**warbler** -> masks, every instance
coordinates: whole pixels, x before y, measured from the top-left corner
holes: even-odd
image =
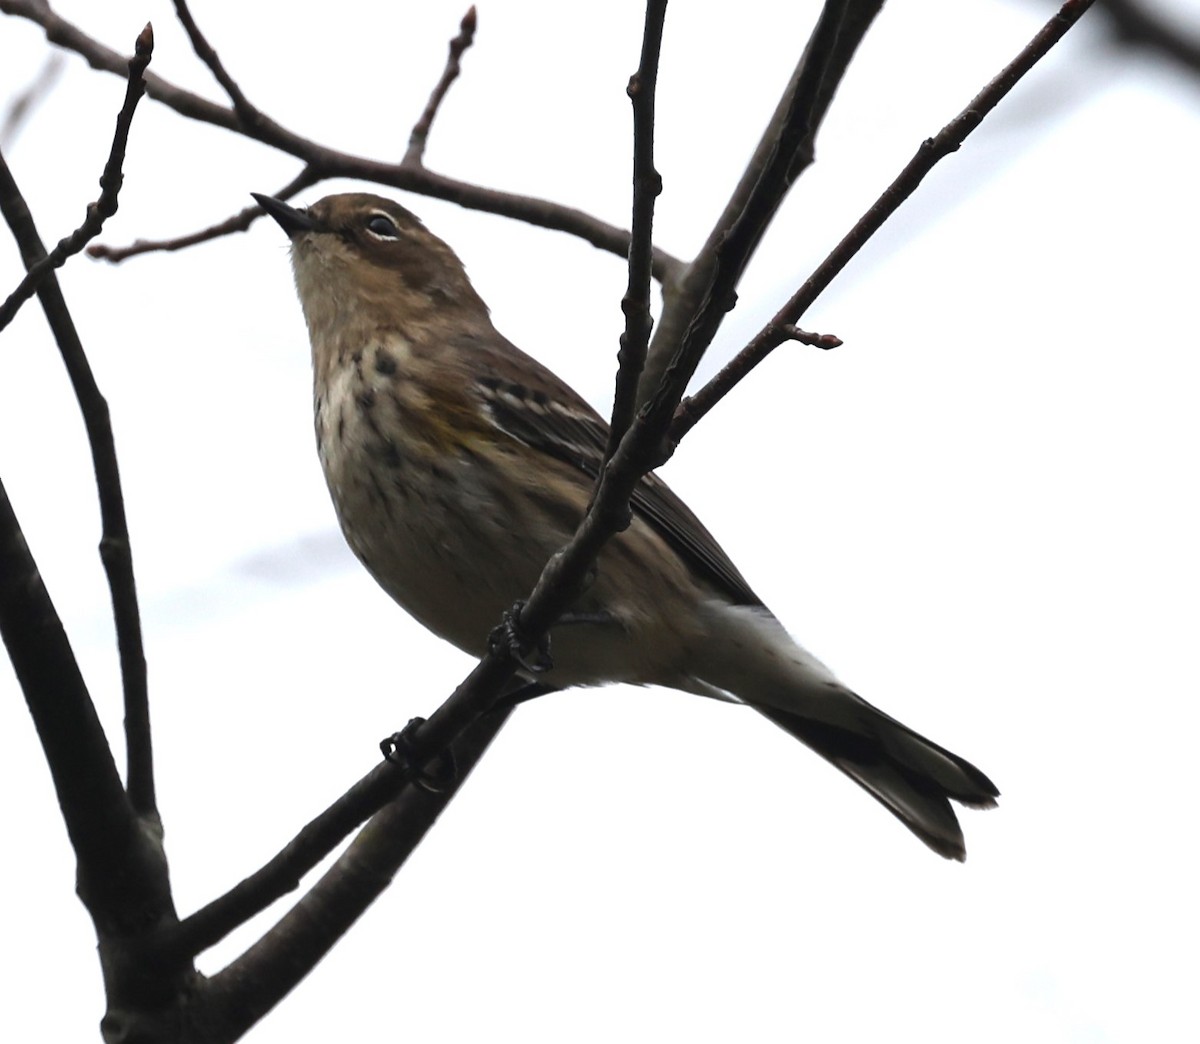
[[[361,562],[389,595],[427,628],[472,655],[481,655],[506,610],[531,591],[547,559],[567,542],[586,511],[607,441],[608,425],[573,389],[498,333],[456,254],[396,202],[370,194],[330,195],[304,210],[256,193],[258,202],[289,236],[295,280],[311,343],[316,437],[321,463],[344,536]],[[980,770],[865,702],[789,636],[705,527],[653,472],[641,481],[632,497],[632,524],[607,544],[570,622],[553,628],[551,682],[558,687],[613,683],[653,684],[749,705],[814,750],[870,793],[934,851],[947,858],[965,859],[962,833],[950,801],[981,808],[993,806],[999,790]]]

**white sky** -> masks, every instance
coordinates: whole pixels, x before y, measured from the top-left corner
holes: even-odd
[[[970,858],[965,867],[939,861],[855,787],[755,714],[669,692],[612,689],[556,695],[521,711],[392,888],[321,967],[249,1037],[255,1041],[399,1039],[563,1041],[1102,1042],[1185,1040],[1194,1021],[1197,852],[1193,790],[1198,684],[1197,332],[1197,86],[1158,63],[1113,51],[1085,24],[1030,76],[804,320],[847,341],[834,353],[787,346],[687,439],[666,473],[792,632],[870,700],[983,767],[1003,791],[999,811],[963,814]],[[178,903],[187,914],[257,867],[376,760],[376,740],[439,702],[471,665],[396,610],[342,547],[312,447],[307,343],[279,230],[265,222],[243,237],[112,267],[75,259],[61,279],[115,421],[150,661],[162,806]],[[427,161],[437,170],[626,220],[629,116],[624,87],[640,48],[640,6],[624,0],[603,4],[481,3],[479,39],[435,129]],[[723,360],[788,295],[911,154],[1016,52],[1047,14],[1040,4],[924,2],[888,8],[846,83],[806,175],[762,249],[716,351]],[[208,1],[194,12],[250,98],[287,126],[346,150],[399,158],[462,13],[460,4],[380,5],[358,0],[294,18],[276,5]],[[730,188],[800,50],[816,5],[744,0],[735,8],[678,3],[669,11],[661,77],[659,243],[682,256],[695,249]],[[83,431],[38,309],[27,306],[0,346],[0,470],[117,748],[122,710]],[[8,667],[0,668],[0,786],[9,795],[0,966],[12,1039],[91,1040],[103,1008],[91,926],[73,893],[73,862],[21,697]],[[610,395],[624,267],[576,240],[412,196],[403,199],[461,254],[501,329],[604,408]],[[285,184],[296,163],[143,102],[135,123],[121,208],[102,239],[115,243],[194,230]],[[74,228],[94,193],[123,85],[76,60],[7,156],[49,241]],[[60,12],[122,51],[152,17],[157,73],[221,100],[162,1],[61,2]],[[45,55],[33,26],[0,20],[0,99],[23,87]],[[269,918],[201,959],[209,971],[239,952]],[[0,251],[0,286],[19,279],[15,250]]]

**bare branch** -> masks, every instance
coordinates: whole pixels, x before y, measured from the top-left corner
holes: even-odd
[[[539,227],[571,234],[607,252],[626,257],[629,246],[629,233],[577,209],[530,197],[489,189],[434,173],[426,168],[411,168],[364,159],[313,146],[304,156],[317,180],[348,178],[363,180],[452,202],[466,208],[503,216]],[[682,262],[656,247],[653,254],[653,268],[656,279],[666,281],[683,268]]]
[[[177,933],[173,928],[166,944],[172,952],[193,956],[199,954],[288,892],[359,825],[411,787],[403,767],[385,760],[311,821],[270,861],[225,894],[181,922]],[[458,773],[454,784],[441,794],[422,792],[421,805],[427,810],[436,808],[436,816],[452,798],[484,749],[473,755],[461,741],[453,747]],[[486,730],[477,728],[477,737],[487,733],[489,743],[507,718],[510,708],[491,716]]]
[[[121,783],[107,740],[67,637],[4,492],[0,486],[0,629],[39,735],[78,864],[78,892],[97,922],[112,930],[172,916],[165,866],[153,826],[158,822],[151,803],[135,808]],[[106,406],[96,387],[56,277],[50,270],[37,291],[80,404],[92,449],[104,525],[101,548],[112,592],[127,693],[127,713],[140,713],[129,693],[140,685],[144,697],[144,663],[130,662],[140,654],[140,631],[119,481]],[[0,156],[0,207],[27,264],[46,255],[30,212],[6,164]]]
[[[424,111],[411,132],[408,146],[401,165],[422,166],[424,153],[432,124],[449,89],[461,72],[461,55],[472,45],[477,25],[476,8],[472,5],[461,20],[459,34],[451,40],[446,64],[441,78],[432,93]]]
[[[664,284],[664,307],[649,353],[646,371],[638,393],[643,402],[658,388],[686,336],[689,340],[692,371],[714,336],[725,314],[720,308],[734,305],[734,290],[759,243],[763,228],[780,206],[789,187],[813,158],[816,135],[837,89],[861,41],[882,6],[882,0],[828,0],[748,166],[701,250],[679,280]],[[736,241],[729,242],[737,229]]]
[[[14,141],[32,112],[53,89],[64,67],[63,55],[57,51],[50,54],[28,87],[12,100],[0,126],[0,151],[7,150]]]
[[[1134,0],[1107,0],[1096,9],[1106,16],[1116,37],[1120,43],[1162,53],[1176,62],[1193,75],[1200,74],[1200,38],[1188,33],[1184,25],[1160,14],[1157,6]]]
[[[56,13],[47,0],[0,0],[0,12],[24,18],[42,27],[49,42],[80,55],[93,69],[124,77],[127,73],[127,60],[121,53],[102,44]],[[176,86],[151,72],[146,75],[146,90],[150,97],[188,118],[233,131],[238,131],[237,118],[231,110]]]
[[[104,244],[94,244],[88,247],[86,252],[91,257],[118,263],[130,257],[153,252],[171,252],[220,238],[233,233],[247,230],[254,221],[263,214],[262,207],[252,206],[243,209],[228,219],[193,233],[166,240],[136,240],[133,244],[123,247],[114,247]],[[308,167],[275,194],[275,198],[287,200],[316,183],[317,179]]]
[[[844,342],[834,335],[816,333],[803,330],[794,325],[784,324],[779,329],[785,339],[795,341],[810,346],[826,350],[840,347]]]
[[[494,711],[476,721],[451,747],[459,768],[455,784],[446,793],[432,794],[410,785],[369,822],[333,866],[293,908],[249,950],[211,978],[203,987],[209,1012],[218,1023],[226,1023],[235,1031],[223,1039],[233,1039],[264,1016],[313,968],[387,886],[445,808],[508,718],[508,709]]]
[[[253,136],[264,142],[273,143],[278,139],[287,140],[296,137],[271,120],[250,103],[240,87],[224,67],[217,53],[204,36],[192,16],[186,0],[173,0],[177,15],[197,55],[201,59],[230,98],[239,126],[253,132]]]
[[[313,183],[332,178],[358,179],[424,195],[575,236],[604,251],[627,257],[631,234],[578,209],[527,196],[493,190],[435,173],[422,166],[384,163],[325,148],[286,129],[249,107],[257,117],[252,124],[245,124],[234,109],[223,107],[151,74],[146,77],[147,94],[184,116],[223,128],[267,144],[300,159],[312,171]],[[23,17],[43,27],[49,41],[80,54],[93,68],[104,71],[124,74],[124,62],[120,56],[56,14],[45,0],[0,0],[0,12]],[[684,269],[682,262],[657,247],[653,253],[653,276],[662,282],[672,279]]]
[[[653,221],[655,202],[662,191],[662,179],[654,165],[655,105],[658,68],[667,0],[650,0],[647,4],[642,51],[638,70],[630,79],[627,90],[633,109],[633,198],[627,291],[621,302],[626,327],[620,338],[619,361],[611,424],[605,459],[609,459],[632,422],[636,408],[639,381],[643,371],[652,325],[650,309]]]
[[[32,296],[41,280],[79,251],[100,232],[106,219],[116,212],[123,179],[122,170],[131,122],[138,102],[145,90],[144,72],[153,52],[153,30],[148,22],[135,43],[135,56],[128,61],[128,83],[125,100],[118,117],[110,154],[100,179],[101,193],[97,200],[88,206],[84,222],[70,235],[61,240],[53,251],[28,269],[25,277],[0,308],[0,331],[8,325],[23,303]]]
[[[984,118],[1033,66],[1054,46],[1092,4],[1094,0],[1067,0],[1056,14],[1031,40],[1023,50],[950,122],[937,135],[924,141],[907,165],[885,191],[770,322],[737,355],[695,395],[681,403],[671,430],[671,439],[679,440],[778,345],[790,337],[789,331],[823,290],[910,195],[938,162],[955,151]]]
[[[125,102],[118,119],[112,149],[101,180],[101,198],[88,208],[88,217],[81,229],[60,243],[54,254],[47,255],[31,216],[7,168],[3,165],[5,212],[29,272],[22,284],[39,293],[83,416],[92,455],[102,522],[100,552],[110,589],[123,680],[127,750],[127,786],[135,811],[152,817],[156,812],[146,667],[134,573],[117,458],[107,404],[97,386],[84,351],[54,277],[54,269],[98,231],[104,219],[115,212],[122,179],[121,167],[133,112],[144,87],[142,76],[154,45],[149,23],[137,39],[135,56],[129,60],[129,82]]]

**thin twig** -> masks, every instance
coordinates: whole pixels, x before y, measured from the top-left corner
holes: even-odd
[[[261,131],[271,122],[250,102],[239,86],[225,69],[217,53],[204,36],[192,16],[186,0],[173,0],[176,13],[197,55],[209,69],[230,99],[239,122],[244,128],[254,128]]]
[[[441,78],[435,87],[421,116],[412,129],[407,150],[401,162],[406,166],[423,166],[423,157],[432,124],[450,87],[461,73],[461,56],[472,45],[477,26],[476,8],[472,5],[461,20],[459,33],[451,40],[446,64]]]
[[[659,56],[667,4],[666,0],[650,0],[647,4],[641,57],[638,69],[630,79],[627,89],[633,112],[633,197],[627,291],[620,303],[626,322],[620,341],[612,418],[605,460],[609,459],[632,422],[636,410],[639,381],[643,371],[652,327],[650,310],[653,222],[655,203],[662,190],[662,180],[654,161],[655,106]]]
[[[51,253],[28,269],[25,277],[0,307],[0,331],[7,326],[25,301],[31,297],[42,279],[79,251],[101,231],[105,220],[116,212],[123,179],[122,170],[130,127],[137,104],[145,90],[144,72],[150,61],[153,49],[153,30],[148,22],[135,42],[135,55],[128,62],[128,83],[124,103],[117,117],[115,133],[109,156],[100,179],[101,193],[97,200],[88,206],[84,222],[71,234],[60,241]]]
[[[741,179],[693,262],[673,280],[663,282],[664,304],[639,391],[639,401],[645,402],[659,385],[685,337],[692,337],[691,356],[698,357],[712,340],[724,316],[717,303],[733,304],[733,290],[756,250],[763,229],[783,201],[787,191],[814,154],[816,136],[834,96],[862,40],[882,6],[882,0],[830,0],[825,5],[772,116]],[[701,337],[695,329],[698,316],[704,316],[705,332]],[[728,242],[735,229],[739,229],[737,243]]]
[[[0,126],[0,150],[7,150],[14,141],[34,110],[52,91],[65,65],[62,53],[55,50],[49,55],[29,85],[11,101]]]
[[[817,333],[804,330],[794,325],[784,323],[779,329],[786,340],[792,340],[810,346],[826,350],[840,347],[844,342],[835,335]]]
[[[704,267],[708,277],[699,291],[696,308],[663,374],[660,387],[661,399],[680,397],[724,319],[736,302],[736,289],[763,234],[798,172],[811,159],[817,107],[830,73],[837,40],[849,0],[826,0],[809,42],[782,119],[757,180],[747,194],[739,213],[716,241],[711,264]]]
[[[170,252],[217,239],[229,234],[246,230],[263,212],[262,207],[252,206],[244,209],[224,221],[189,234],[165,240],[137,240],[126,247],[114,247],[104,244],[94,244],[88,247],[86,252],[91,257],[116,263],[140,254],[156,252]],[[273,194],[275,198],[286,201],[318,181],[310,168],[306,168],[285,186]]]
[[[671,430],[671,439],[678,441],[776,347],[789,338],[788,330],[894,212],[910,196],[936,164],[955,151],[988,114],[1078,20],[1094,0],[1068,0],[1024,48],[966,107],[935,136],[924,141],[908,164],[778,313],[738,354],[695,395],[681,403]]]
[[[582,211],[542,199],[494,190],[432,172],[428,168],[385,163],[325,148],[265,118],[256,126],[245,126],[237,112],[181,88],[152,73],[146,76],[147,95],[187,118],[213,125],[267,144],[301,160],[313,172],[314,182],[336,178],[358,179],[430,197],[578,237],[599,249],[624,257],[628,256],[630,233]],[[81,55],[94,69],[124,75],[126,66],[121,56],[58,15],[45,0],[0,0],[0,12],[28,19],[43,28],[50,42]],[[653,255],[653,276],[661,282],[674,280],[684,269],[683,262],[657,247]]]

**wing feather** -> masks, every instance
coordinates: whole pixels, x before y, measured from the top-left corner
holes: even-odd
[[[599,473],[610,426],[579,395],[531,358],[540,388],[530,380],[519,382],[493,374],[477,378],[477,385],[486,408],[497,428],[528,446],[572,466],[594,481]],[[652,472],[637,485],[630,502],[634,512],[652,526],[676,551],[693,565],[710,583],[738,604],[761,606],[761,602],[721,547],[690,509]]]

